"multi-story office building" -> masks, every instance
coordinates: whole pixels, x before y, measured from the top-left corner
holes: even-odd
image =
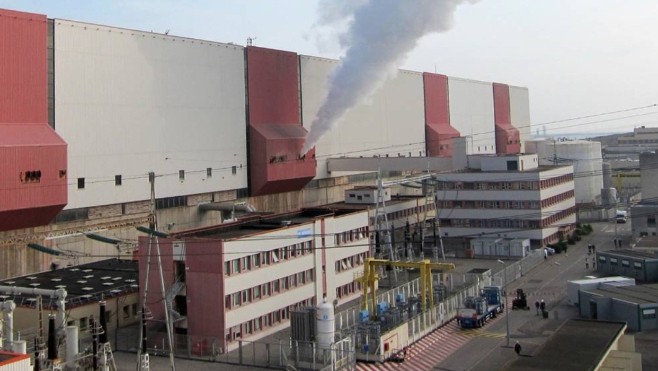
[[[575,228],[576,219],[575,208],[573,167],[569,165],[565,166],[539,166],[537,155],[468,156],[468,169],[438,175],[439,186],[437,194],[441,232],[448,238],[469,238],[498,236],[512,238],[529,238],[532,246],[536,248],[563,238]]]

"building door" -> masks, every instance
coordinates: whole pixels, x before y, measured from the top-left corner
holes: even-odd
[[[590,319],[592,319],[596,320],[598,316],[597,309],[597,303],[594,301],[590,301]]]

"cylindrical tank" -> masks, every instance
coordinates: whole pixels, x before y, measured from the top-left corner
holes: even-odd
[[[26,354],[27,354],[27,345],[25,340],[17,340],[12,343],[13,350],[15,353]]]
[[[318,306],[316,318],[317,320],[317,342],[320,349],[330,349],[332,344],[334,343],[335,329],[335,321],[334,308],[332,304],[326,302],[326,297],[324,302]]]
[[[66,326],[66,361],[67,365],[73,367],[75,358],[79,351],[78,344],[78,340],[79,332],[77,326]]]

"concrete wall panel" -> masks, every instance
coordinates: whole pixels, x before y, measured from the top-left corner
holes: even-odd
[[[410,155],[414,156],[425,155],[425,133],[423,79],[421,73],[405,71],[400,71],[396,77],[388,81],[371,97],[365,100],[350,110],[334,129],[327,133],[316,145],[316,157],[318,162],[316,178],[325,178],[330,176],[327,171],[326,158],[331,157],[350,156],[354,157],[363,156],[371,157],[375,155],[386,156]],[[304,127],[308,130],[311,126],[320,106],[328,91],[328,79],[334,68],[338,65],[338,61],[307,56],[300,56],[300,66],[302,97],[302,119]]]
[[[69,149],[69,208],[75,208],[148,199],[150,194],[147,172],[153,171],[157,174],[156,197],[166,197],[242,188],[247,187],[247,174],[244,66],[244,49],[237,46],[61,20],[55,21],[56,126],[58,133],[71,145]],[[77,178],[85,178],[85,189],[77,189]],[[122,186],[115,185],[115,175],[122,175]],[[179,179],[179,170],[185,170],[184,180]],[[207,176],[206,168],[212,168],[212,177]]]
[[[468,142],[469,154],[491,154],[496,153],[495,144],[494,110],[492,89],[492,84],[484,82],[463,79],[459,78],[449,77],[448,79],[451,125],[460,132],[461,136],[469,137]]]

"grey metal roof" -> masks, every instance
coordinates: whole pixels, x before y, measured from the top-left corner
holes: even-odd
[[[620,287],[604,286],[600,288],[585,290],[581,291],[586,292],[597,294],[614,299],[622,300],[637,304],[645,304],[658,303],[658,284],[649,284],[645,285],[623,286]]]
[[[532,357],[520,357],[504,369],[511,371],[531,370],[554,371],[573,371],[594,370],[615,340],[625,331],[626,324],[622,322],[597,321],[573,319],[565,322]]]
[[[610,250],[597,252],[598,255],[604,255],[622,257],[636,258],[640,258],[646,260],[658,260],[658,256],[654,254],[646,252],[627,249],[623,249],[619,250]]]

